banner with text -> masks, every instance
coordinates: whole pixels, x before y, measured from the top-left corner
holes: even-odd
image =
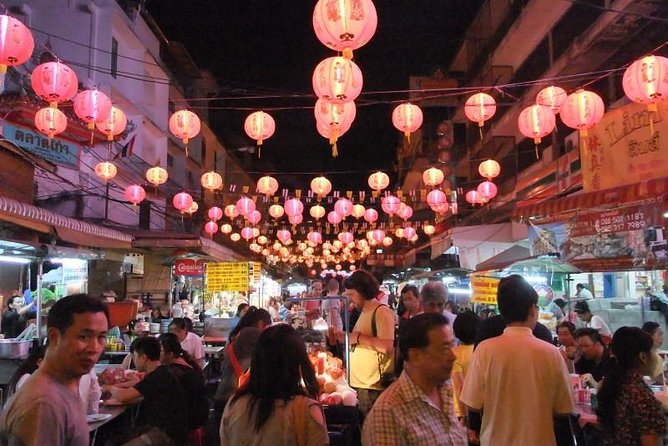
[[[221,262],[219,263],[207,263],[206,272],[206,288],[208,292],[225,291],[248,292],[249,288],[249,262]]]
[[[471,287],[472,289],[471,302],[481,304],[497,305],[497,292],[500,279],[498,278],[475,276],[477,275],[471,275]]]
[[[5,139],[14,143],[23,149],[52,163],[79,169],[79,160],[81,148],[78,144],[58,138],[49,138],[35,130],[20,126],[16,126],[5,121],[2,124],[2,134]]]

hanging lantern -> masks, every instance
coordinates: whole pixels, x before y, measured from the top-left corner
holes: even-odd
[[[201,186],[208,190],[213,191],[217,190],[221,188],[223,184],[223,180],[220,174],[214,171],[209,171],[202,174],[201,179]]]
[[[501,169],[499,163],[491,159],[482,162],[479,166],[478,170],[480,175],[484,178],[490,180],[496,177],[500,174]]]
[[[257,238],[257,242],[258,244],[263,245],[267,243],[268,241],[267,237],[263,235]]]
[[[87,123],[90,130],[94,130],[96,122],[101,122],[108,118],[111,112],[112,105],[111,101],[107,95],[96,89],[91,90],[85,90],[79,93],[75,98],[73,102],[73,108],[75,113],[83,122]]]
[[[355,204],[354,206],[353,204],[352,214],[351,214],[354,218],[358,219],[362,217],[363,217],[365,210],[364,206],[359,204]]]
[[[342,103],[355,100],[361,92],[363,83],[363,77],[360,68],[351,60],[339,56],[327,58],[319,63],[316,67],[313,74],[312,81],[313,88],[317,97],[328,101],[332,103]]]
[[[321,198],[325,196],[330,192],[332,188],[332,184],[325,176],[320,176],[313,179],[310,184],[310,187],[312,191],[317,197]]]
[[[327,215],[327,219],[330,224],[335,225],[339,224],[341,222],[343,218],[338,212],[334,211],[330,211]]]
[[[225,206],[224,211],[225,216],[229,218],[229,219],[233,219],[235,218],[239,215],[239,211],[236,206],[236,205],[232,204]]]
[[[392,122],[395,128],[403,132],[406,138],[410,138],[410,134],[419,129],[423,121],[423,114],[421,108],[411,103],[399,104],[393,111],[392,116]]]
[[[127,119],[125,113],[118,108],[112,106],[109,116],[101,122],[96,122],[96,128],[102,133],[106,135],[108,141],[113,141],[114,137],[120,134],[125,130],[127,123]]]
[[[371,237],[369,238],[377,243],[381,243],[382,241],[385,237],[386,236],[384,231],[380,229],[377,229],[370,231]]]
[[[241,197],[236,203],[236,207],[239,213],[245,217],[251,214],[255,209],[255,202],[251,199],[247,197]]]
[[[231,241],[236,242],[238,242],[241,238],[241,236],[237,233],[233,233],[229,235],[231,236],[230,237]]]
[[[485,181],[478,185],[477,190],[480,201],[487,202],[493,198],[497,195],[497,187],[494,183],[489,181]]]
[[[168,123],[170,132],[176,137],[182,140],[182,141],[186,146],[186,151],[189,140],[198,135],[201,129],[201,125],[200,118],[194,113],[188,110],[180,110],[173,113],[169,119]]]
[[[44,63],[35,67],[31,75],[31,85],[37,96],[50,103],[50,107],[56,108],[58,103],[62,103],[71,99],[75,96],[78,90],[78,79],[76,74],[72,68],[57,61]]]
[[[173,199],[173,203],[174,207],[182,213],[185,213],[189,209],[193,202],[193,199],[191,195],[185,192],[181,192],[176,194]]]
[[[315,205],[310,208],[309,212],[312,218],[313,218],[317,221],[321,218],[326,214],[326,212],[325,208],[319,205]]]
[[[427,195],[426,200],[428,205],[432,208],[439,207],[443,205],[448,203],[446,195],[443,191],[437,189],[430,191]]]
[[[263,194],[267,196],[271,196],[277,191],[279,186],[278,181],[274,178],[270,176],[263,176],[258,180],[257,185],[257,192]]]
[[[435,228],[433,225],[424,225],[422,229],[423,229],[423,231],[426,235],[430,236],[434,234],[436,229]]]
[[[404,237],[409,240],[413,238],[416,234],[416,232],[415,228],[409,226],[404,228]]]
[[[284,244],[289,240],[290,240],[292,236],[290,231],[285,229],[282,229],[277,231],[276,235],[278,239],[279,240]],[[280,250],[280,245],[279,248]]]
[[[377,15],[375,7],[371,0],[340,0],[335,2],[328,0],[318,0],[313,13],[313,27],[318,40],[329,48],[343,53],[344,57],[352,59],[353,50],[357,49],[366,44],[375,33],[377,25]]]
[[[403,238],[404,236],[404,229],[400,227],[395,230],[395,236],[398,238]]]
[[[496,111],[496,103],[493,97],[485,93],[476,93],[467,99],[464,110],[466,117],[472,121],[478,123],[479,127],[483,126],[484,122],[492,118]]]
[[[625,94],[631,101],[642,104],[647,104],[648,111],[653,112],[657,112],[657,106],[656,104],[668,98],[668,58],[660,56],[649,55],[637,60],[630,65],[626,70],[623,77],[622,83]]]
[[[535,104],[523,109],[518,118],[518,126],[521,133],[528,138],[533,138],[535,144],[540,144],[542,138],[551,133],[555,127],[555,116],[552,110],[549,106]]]
[[[307,239],[312,243],[316,244],[320,244],[322,241],[322,235],[317,231],[312,231],[307,234]]]
[[[580,137],[587,137],[587,129],[594,127],[602,118],[604,113],[604,105],[600,96],[593,92],[580,89],[567,97],[560,114],[562,122],[568,127],[579,130]]]
[[[481,203],[481,199],[480,195],[477,190],[469,190],[466,194],[465,198],[468,203],[473,205]]]
[[[204,231],[208,234],[212,236],[213,235],[218,231],[218,227],[217,223],[213,221],[210,221],[206,223],[204,227]]]
[[[441,184],[444,180],[444,172],[437,168],[431,167],[423,172],[422,178],[425,185],[431,187],[435,187]]]
[[[338,214],[345,218],[346,217],[351,215],[353,207],[353,203],[348,199],[344,198],[340,198],[335,202],[334,209]]]
[[[303,213],[304,207],[301,201],[297,198],[293,198],[285,201],[284,208],[286,214],[290,217],[294,217]]]
[[[99,162],[95,167],[95,175],[104,181],[108,181],[114,178],[117,174],[117,168],[113,163],[109,162]]]
[[[226,223],[226,224],[221,225],[220,229],[222,233],[227,234],[231,233],[232,230],[232,226]]]
[[[198,203],[195,201],[193,201],[190,207],[186,212],[192,216],[194,214],[198,211],[199,207]]]
[[[364,215],[364,219],[369,223],[374,223],[378,218],[378,213],[375,209],[371,208],[369,208],[365,210]]]
[[[157,187],[160,185],[165,183],[168,179],[168,175],[167,171],[163,168],[159,166],[155,166],[147,170],[146,175],[147,181]]]
[[[65,114],[61,111],[57,109],[48,107],[38,110],[35,116],[35,124],[38,131],[48,136],[48,138],[52,138],[56,135],[61,133],[67,128],[67,119]]]
[[[20,21],[8,15],[0,15],[0,94],[4,89],[4,81],[8,66],[17,66],[26,62],[31,56],[34,49],[34,40],[30,30]]]
[[[241,229],[240,234],[244,239],[248,241],[249,240],[253,238],[253,228],[249,227],[245,227]]]
[[[262,111],[258,111],[250,114],[245,121],[244,128],[247,135],[252,139],[256,140],[258,147],[262,145],[264,140],[267,139],[273,135],[275,131],[275,120],[268,114]]]
[[[553,86],[548,86],[540,91],[537,95],[536,100],[536,104],[541,105],[548,106],[552,110],[555,115],[559,113],[567,97],[567,93],[562,88]]]
[[[404,204],[406,203],[401,203],[398,212],[397,210],[397,214],[402,220],[407,220],[411,218],[413,214],[413,210],[411,206]]]
[[[383,211],[389,215],[394,215],[400,209],[401,201],[397,197],[392,195],[388,195],[381,199],[381,207]]]
[[[215,222],[219,221],[223,216],[223,211],[221,208],[217,207],[214,206],[209,209],[207,214],[210,220],[211,220]]]
[[[388,247],[392,245],[393,243],[393,239],[390,237],[387,236],[383,238],[382,243],[383,246]]]
[[[354,238],[353,234],[347,231],[346,231],[339,233],[337,237],[339,241],[340,241],[346,245],[352,242],[353,242]]]
[[[377,191],[381,191],[389,186],[389,179],[388,175],[382,172],[378,171],[378,172],[371,174],[368,179],[368,184],[371,189]]]
[[[332,103],[322,99],[317,99],[314,109],[314,114],[316,121],[321,127],[330,129],[329,140],[333,147],[332,157],[337,157],[338,155],[336,144],[338,137],[350,128],[356,116],[356,107],[353,101],[342,103]]]
[[[134,184],[126,187],[124,191],[124,198],[135,206],[142,202],[146,197],[146,193],[144,189],[139,185]]]
[[[268,212],[271,217],[275,219],[279,219],[284,215],[284,211],[283,207],[279,204],[274,204],[269,207],[269,208]]]
[[[288,220],[290,224],[295,225],[301,224],[303,221],[303,215],[301,214],[294,214],[296,215],[288,216]]]
[[[262,217],[262,215],[258,210],[254,210],[247,215],[247,219],[250,223],[254,225],[260,222]]]

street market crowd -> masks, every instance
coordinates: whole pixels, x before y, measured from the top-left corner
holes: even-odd
[[[666,419],[660,396],[668,396],[664,383],[664,363],[658,353],[664,340],[661,325],[649,322],[642,327],[621,327],[613,333],[601,318],[591,314],[586,299],[575,304],[576,322],[567,311],[557,325],[556,342],[550,330],[539,322],[538,294],[519,274],[500,279],[497,298],[499,315],[487,309],[479,314],[448,301],[448,289],[441,281],[403,287],[397,302],[380,288],[379,281],[367,271],[360,270],[341,280],[313,281],[303,300],[273,298],[266,309],[239,304],[234,325],[220,359],[220,382],[208,393],[202,340],[194,333],[187,317],[174,317],[168,334],[137,336],[131,343],[121,379],[115,374],[96,375],[93,368],[103,352],[111,329],[106,302],[83,294],[68,296],[55,302],[48,313],[46,346],[35,346],[13,377],[8,390],[11,395],[0,414],[0,445],[89,445],[93,439],[86,418],[99,410],[99,402],[130,405],[131,422],[102,439],[106,445],[274,445],[319,446],[333,444],[390,445],[638,445],[661,445],[666,431]],[[329,431],[324,390],[333,397],[337,387],[323,379],[322,364],[315,364],[303,332],[294,322],[314,323],[322,318],[328,327],[320,342],[335,368],[348,369],[355,413],[346,437],[334,439]],[[7,310],[15,325],[24,302],[10,298]]]

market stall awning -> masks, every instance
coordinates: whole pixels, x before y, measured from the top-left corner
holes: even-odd
[[[542,256],[535,256],[515,261],[504,265],[500,262],[496,265],[490,265],[492,268],[479,269],[474,273],[478,275],[481,273],[506,270],[510,273],[523,273],[527,271],[536,273],[543,272],[550,274],[556,273],[573,274],[582,272],[581,270],[570,264],[559,260],[552,256],[540,255]],[[484,266],[482,264],[478,266]]]
[[[200,236],[196,234],[178,233],[163,231],[134,231],[135,238],[132,243],[132,247],[139,248],[149,248],[153,250],[163,250],[166,257],[171,256],[175,256],[174,251],[180,251],[184,254],[199,254],[208,257],[213,260],[218,261],[245,260],[244,256],[225,246],[217,243],[214,241]]]
[[[513,245],[513,246],[477,265],[475,269],[479,271],[494,270],[501,270],[517,261],[529,259],[531,255],[530,249],[519,245]]]
[[[521,219],[559,214],[603,206],[626,204],[640,204],[648,200],[664,197],[668,191],[668,177],[649,180],[639,183],[603,190],[577,194],[561,198],[553,198],[538,202],[531,200],[519,202],[514,211],[514,218]],[[666,207],[666,202],[662,199],[662,205]]]
[[[82,246],[117,249],[130,249],[133,237],[128,234],[106,227],[89,223],[63,216],[47,210],[6,197],[0,195],[0,220],[8,222],[43,233],[55,233],[60,240]]]

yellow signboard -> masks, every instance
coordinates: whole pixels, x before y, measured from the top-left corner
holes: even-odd
[[[486,304],[490,304],[497,305],[497,292],[500,279],[498,278],[487,277],[471,276],[471,283],[472,293],[471,300],[473,303]]]
[[[251,281],[255,283],[260,281],[261,273],[261,263],[259,262],[249,262],[249,277]]]
[[[223,262],[219,263],[207,263],[207,284],[206,288],[208,292],[223,291],[227,291],[248,292],[249,288],[249,262]]]

